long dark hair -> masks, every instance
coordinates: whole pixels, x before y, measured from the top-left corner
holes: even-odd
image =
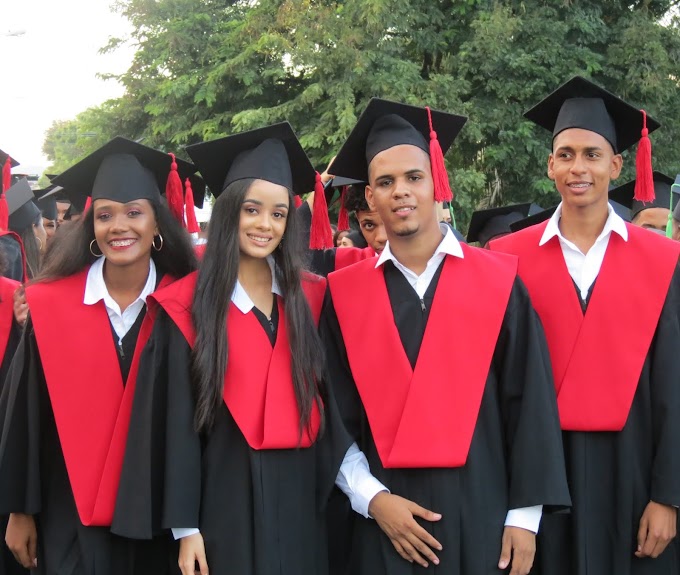
[[[27,279],[32,279],[40,273],[41,269],[41,263],[42,257],[40,251],[39,239],[35,235],[33,229],[34,225],[39,225],[42,220],[42,214],[38,213],[31,225],[24,229],[20,234],[24,249],[26,259]]]
[[[79,221],[66,223],[58,229],[46,253],[41,272],[35,281],[49,281],[68,277],[81,271],[93,263],[97,258],[90,252],[90,243],[95,239],[94,228],[94,209],[90,208]],[[163,248],[159,251],[151,249],[151,255],[159,275],[169,274],[178,279],[197,269],[197,262],[190,236],[173,217],[166,206],[152,204],[158,229],[163,238]]]
[[[193,320],[196,331],[192,367],[196,401],[195,424],[197,431],[207,431],[212,427],[217,410],[223,401],[223,389],[228,357],[228,339],[225,327],[231,297],[238,278],[240,254],[238,229],[243,200],[253,180],[247,179],[231,183],[215,202],[208,231],[208,243],[198,275],[192,308]],[[291,356],[292,378],[300,416],[300,433],[310,426],[313,407],[316,402],[322,417],[322,431],[324,420],[319,391],[324,372],[324,352],[310,309],[302,288],[303,263],[298,219],[291,194],[284,239],[274,252],[276,279],[284,294],[285,302],[285,318]]]

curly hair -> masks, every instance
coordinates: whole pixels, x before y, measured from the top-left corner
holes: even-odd
[[[350,186],[349,186],[345,196],[344,205],[347,211],[356,213],[360,211],[371,211],[365,198],[365,184],[355,184]]]

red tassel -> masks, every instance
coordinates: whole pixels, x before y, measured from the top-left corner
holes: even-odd
[[[7,230],[9,223],[9,211],[5,193],[11,186],[11,158],[7,157],[2,169],[2,188],[0,191],[0,230]]]
[[[426,107],[428,118],[430,133],[430,154],[431,168],[434,185],[434,198],[436,202],[450,202],[453,198],[453,194],[450,185],[447,171],[445,166],[444,157],[436,132],[433,127],[431,112],[430,108]]]
[[[303,201],[299,195],[295,195],[294,198],[294,205],[296,209],[301,207],[303,205]]]
[[[84,213],[86,213],[91,206],[92,202],[92,200],[91,196],[88,196],[86,200],[85,206],[83,212]]]
[[[645,111],[641,110],[643,117],[643,126],[638,146],[636,158],[636,179],[634,195],[634,199],[646,203],[653,202],[655,197],[651,150],[651,142],[648,136],[647,122],[646,121],[647,116]]]
[[[196,218],[193,193],[192,187],[189,177],[185,181],[185,205],[187,229],[188,233],[200,233],[200,227]]]
[[[166,198],[170,212],[181,225],[186,228],[184,220],[184,204],[182,183],[178,171],[175,155],[170,153],[172,160],[169,174],[166,185]]]
[[[324,189],[320,175],[317,171],[316,177],[314,201],[310,234],[310,249],[328,249],[333,247],[332,231],[328,214],[328,209],[325,197]]]
[[[340,202],[340,209],[338,217],[338,231],[345,231],[350,229],[349,216],[345,203],[348,191],[348,187],[344,186],[342,190]]]

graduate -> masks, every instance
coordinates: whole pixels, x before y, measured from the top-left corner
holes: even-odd
[[[40,190],[34,190],[35,203],[41,211],[43,227],[45,229],[47,245],[49,245],[57,229],[57,217],[58,219],[56,196],[59,190],[58,186],[51,185],[44,189]]]
[[[324,353],[317,326],[326,287],[325,279],[303,272],[299,222],[293,198],[314,186],[315,173],[288,122],[278,124],[186,148],[216,198],[211,217],[207,247],[199,271],[153,295],[158,305],[154,330],[141,361],[129,439],[118,501],[119,508],[136,510],[136,514],[116,513],[113,530],[126,536],[144,538],[169,528],[180,541],[178,562],[183,575],[194,575],[195,569],[204,575],[322,575],[328,571],[323,507],[350,442],[325,383]]]
[[[19,165],[19,162],[12,158],[6,153],[0,150],[0,165],[2,165],[2,175],[0,201],[0,247],[4,251],[7,262],[3,272],[3,276],[22,282],[26,280],[25,274],[26,268],[23,247],[20,237],[9,229],[9,224],[8,217],[9,213],[7,205],[6,192],[11,188],[11,169]]]
[[[472,215],[468,231],[467,239],[467,243],[478,242],[480,247],[487,248],[489,242],[493,239],[512,233],[511,224],[515,223],[529,216],[533,215],[542,211],[542,208],[536,204],[528,203],[479,210],[475,211]]]
[[[22,178],[13,185],[6,193],[9,215],[9,229],[20,238],[23,249],[26,280],[30,280],[39,274],[47,244],[46,232],[43,226],[43,220],[41,212],[34,202],[34,195],[26,178]]]
[[[26,290],[30,314],[0,398],[0,514],[11,514],[5,540],[20,564],[44,574],[123,575],[131,573],[167,573],[169,566],[168,538],[135,543],[109,533],[122,463],[139,356],[152,327],[144,302],[151,292],[196,269],[190,240],[162,204],[160,191],[177,166],[170,156],[122,138],[116,138],[65,172],[59,178],[68,189],[91,191],[93,203],[83,219],[53,246],[52,255],[41,274]],[[180,162],[179,171],[192,172],[191,164]],[[74,194],[71,200],[84,202],[85,198]]]
[[[439,224],[435,203],[452,199],[442,158],[467,118],[373,98],[330,168],[334,173],[368,181],[366,200],[384,222],[389,241],[381,255],[331,274],[322,323],[333,387],[345,422],[355,441],[343,463],[335,483],[346,493],[356,514],[350,571],[354,575],[407,575],[424,572],[449,575],[527,574],[531,568],[542,507],[559,508],[569,505],[558,418],[543,331],[517,272],[517,259],[460,244],[447,224]]]
[[[610,574],[641,575],[679,573],[678,547],[669,545],[676,533],[677,509],[680,504],[680,387],[680,365],[677,361],[677,343],[680,339],[680,275],[678,271],[679,244],[624,222],[608,203],[609,182],[619,176],[623,162],[621,154],[638,142],[636,201],[653,202],[654,194],[648,134],[660,126],[651,117],[584,78],[574,77],[527,113],[526,117],[552,134],[552,149],[548,161],[548,172],[563,200],[547,221],[491,243],[491,249],[519,256],[519,271],[543,324],[550,350],[573,507],[571,512],[546,517],[539,533],[536,573],[574,575]]]

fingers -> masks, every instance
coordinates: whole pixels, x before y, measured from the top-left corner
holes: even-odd
[[[208,567],[205,550],[204,546],[200,546],[202,547],[196,551],[196,561],[198,562],[200,575],[208,575]]]
[[[412,546],[419,554],[424,561],[429,561],[436,565],[439,565],[439,560],[431,548],[417,536],[413,533],[408,535],[408,539]]]
[[[29,554],[27,545],[23,545],[20,547],[11,549],[12,552],[15,558],[24,568],[29,569],[34,568],[33,560]]]
[[[648,519],[646,515],[647,514],[643,514],[638,531],[637,538],[637,545],[636,556],[640,557],[647,538],[648,530]]]
[[[426,509],[412,502],[409,502],[408,508],[413,515],[419,517],[428,521],[433,522],[441,520],[442,516],[439,514]]]
[[[410,563],[412,563],[412,559],[411,558],[399,542],[395,540],[391,540],[394,547],[398,554],[404,559]]]
[[[510,575],[526,575],[530,572],[533,565],[534,557],[535,553],[531,549],[513,548],[513,554],[512,567]]]
[[[31,534],[28,544],[28,548],[29,558],[31,562],[31,568],[37,567],[37,533],[35,532]]]
[[[428,563],[412,544],[409,540],[401,540],[400,542],[404,550],[410,558],[410,562],[415,562],[425,568],[428,568]]]
[[[414,525],[412,529],[413,534],[431,548],[441,551],[443,548],[440,542],[437,540],[421,526],[416,522],[414,520]]]
[[[503,570],[507,568],[510,564],[512,556],[512,541],[510,536],[505,531],[502,538],[502,547],[498,565],[499,569]]]

